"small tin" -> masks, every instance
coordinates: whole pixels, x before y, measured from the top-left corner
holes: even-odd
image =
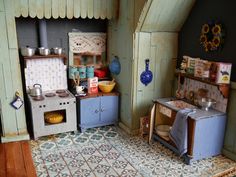
[[[86,68],[86,72],[94,72],[94,65],[87,65]]]
[[[69,78],[72,79],[73,79],[73,78],[75,74],[76,71],[77,73],[77,67],[75,66],[70,66],[69,69]]]
[[[86,74],[87,78],[93,78],[94,76],[94,72],[87,72]]]
[[[87,78],[93,78],[94,76],[94,65],[87,65],[86,68],[86,72]]]
[[[78,67],[79,75],[81,79],[86,78],[86,67],[83,65],[81,65]]]

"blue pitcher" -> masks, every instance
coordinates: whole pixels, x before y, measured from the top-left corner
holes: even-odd
[[[109,69],[112,74],[118,75],[120,73],[121,69],[121,65],[117,56],[115,56],[112,61],[109,65]]]
[[[152,81],[153,75],[151,71],[149,69],[149,59],[146,59],[145,62],[146,68],[145,66],[145,71],[142,72],[140,76],[140,81],[146,86]]]

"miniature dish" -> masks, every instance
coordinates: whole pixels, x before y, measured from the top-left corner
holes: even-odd
[[[170,129],[171,131],[171,126],[169,125],[160,125],[156,126],[156,130],[155,128],[157,134],[162,137],[168,137],[169,135]]]
[[[98,84],[99,89],[103,92],[106,93],[108,93],[112,91],[116,84],[114,81],[100,81]]]
[[[203,110],[208,111],[210,107],[212,107],[213,104],[216,104],[216,101],[214,99],[208,98],[203,98],[205,97],[201,98],[198,100],[198,104],[200,105]]]

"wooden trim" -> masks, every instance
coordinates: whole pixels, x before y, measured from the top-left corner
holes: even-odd
[[[30,57],[22,57],[25,59],[34,59],[49,58],[61,58],[66,60],[67,59],[66,55],[62,54],[63,55],[49,55],[45,56],[41,55],[34,55]]]
[[[34,163],[32,157],[29,143],[27,141],[23,141],[21,144],[22,151],[23,155],[24,161],[27,177],[36,177],[37,175],[36,176],[36,171],[34,165]]]
[[[196,124],[195,120],[194,120],[190,118],[188,118],[188,152],[187,152],[189,156],[193,156],[194,141],[195,135],[195,128]]]
[[[23,177],[37,177],[36,172],[33,161],[31,153],[30,145],[29,145],[28,141],[20,142],[4,143],[0,144],[0,176],[3,177],[14,177],[18,176]]]
[[[204,78],[206,79],[198,77],[193,77],[195,76],[185,73],[177,72],[176,74],[179,76],[185,77],[191,79],[205,83],[212,85],[219,86],[230,86],[230,84],[218,84],[209,80],[210,79]]]
[[[12,177],[16,176],[16,173],[19,176],[26,176],[26,173],[24,169],[23,154],[20,152],[22,151],[21,146],[19,142],[11,142],[13,143],[9,143],[5,144],[6,152],[6,160],[5,158],[7,176],[12,176]]]
[[[3,177],[7,176],[6,173],[6,165],[5,160],[6,162],[5,151],[5,146],[1,145],[0,146],[0,176]]]
[[[231,89],[236,89],[236,82],[231,82]]]
[[[93,94],[88,94],[88,92],[86,96],[82,96],[78,98],[81,100],[84,99],[97,97],[102,96],[119,96],[119,92],[113,92],[107,93],[100,92]]]
[[[24,60],[24,69],[26,66],[26,60],[42,59],[59,58],[62,58],[64,61],[64,65],[67,65],[67,58],[65,54],[61,54],[63,55],[49,55],[45,56],[41,55],[34,55],[30,57],[26,57],[22,56],[22,57]]]
[[[217,86],[217,87],[222,95],[225,97],[223,98],[228,98],[229,96],[229,94],[230,84],[220,84],[213,82],[206,78],[207,79],[196,77],[195,77],[192,75],[185,73],[177,72],[176,74],[180,79],[180,77],[187,78],[198,81],[204,83],[211,85]]]
[[[128,134],[132,136],[137,135],[139,134],[140,130],[140,129],[131,130],[131,128],[130,128],[123,123],[122,122],[118,122],[120,123],[118,124],[121,129],[123,130]]]

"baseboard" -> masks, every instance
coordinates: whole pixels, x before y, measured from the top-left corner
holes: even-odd
[[[236,154],[224,148],[223,149],[222,151],[223,155],[224,155],[230,159],[234,160],[235,162],[236,160]]]
[[[20,134],[22,135],[10,136],[5,136],[7,137],[1,136],[1,142],[3,143],[12,142],[26,140],[30,140],[29,134]]]
[[[124,124],[122,122],[118,122],[120,123],[118,124],[120,128],[126,132],[128,134],[134,136],[132,135],[137,135],[141,132],[140,131],[139,129],[132,130]]]

